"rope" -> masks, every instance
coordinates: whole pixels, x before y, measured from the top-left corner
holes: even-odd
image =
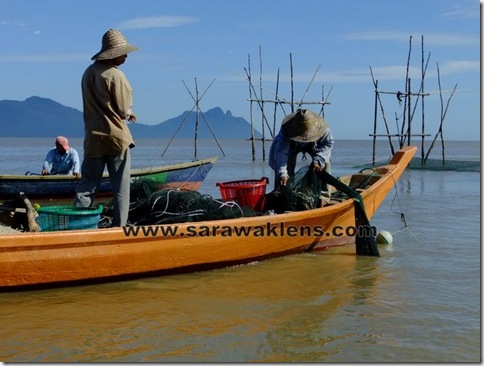
[[[237,207],[239,210],[242,216],[244,215],[244,212],[241,207],[237,202],[233,201],[228,201],[226,202],[214,199],[210,197],[212,200],[212,201],[216,202],[220,204],[219,209],[221,209],[225,207],[234,208],[232,207]]]
[[[373,165],[373,163],[383,161],[388,161],[386,162],[390,161],[390,159],[387,155],[387,157],[380,158],[375,160],[369,161],[364,162],[359,164],[359,166]]]
[[[205,164],[199,164],[193,171],[185,181],[181,184],[179,188],[183,188],[185,184],[189,181],[202,166],[205,167]],[[204,178],[207,176],[203,176],[203,173],[201,173]],[[207,168],[206,171],[208,171]]]
[[[380,174],[373,169],[371,168],[366,168],[368,169],[363,169],[359,171],[359,173],[363,173],[365,170],[369,170],[373,172],[371,174],[367,174],[365,179],[361,182],[359,183],[357,187],[353,188],[355,189],[360,188],[365,189],[369,184],[370,179],[376,176],[380,176]]]
[[[174,192],[178,192],[182,191],[178,188],[173,188],[175,189],[170,189],[166,191],[166,196],[160,194],[159,194],[151,205],[151,212],[155,218],[159,218],[165,215],[175,217],[190,217],[201,216],[206,215],[207,211],[203,209],[198,209],[190,211],[180,212],[176,213],[176,212],[167,211],[170,204],[170,194]],[[155,207],[158,201],[165,197],[166,197],[166,202],[164,210],[155,210]],[[155,192],[150,196],[149,201],[151,201],[152,196],[158,193]],[[190,204],[193,200],[188,203],[188,207]]]
[[[391,211],[396,214],[400,215],[400,219],[403,223],[405,225],[396,231],[391,233],[392,235],[396,234],[405,230],[409,230],[408,231],[414,239],[418,242],[420,242],[413,232],[411,230],[406,221],[404,212],[403,211],[398,193],[397,187],[397,183],[394,178],[392,173],[391,175],[394,182],[395,192],[395,194],[391,204]],[[395,201],[397,201],[400,211],[400,212],[395,211],[393,208]]]

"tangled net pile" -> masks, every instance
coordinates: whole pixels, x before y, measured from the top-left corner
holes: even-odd
[[[217,200],[206,194],[202,194],[196,191],[178,189],[174,188],[158,189],[155,183],[145,180],[143,181],[136,181],[131,184],[131,190],[130,194],[131,198],[128,220],[128,225],[142,225],[165,224],[202,221],[209,220],[218,220],[243,217],[257,216],[262,214],[248,207],[243,207],[232,201],[225,202],[220,200]],[[112,217],[112,202],[107,204],[100,223],[99,227],[109,227]]]
[[[148,181],[136,181],[131,186],[131,200],[128,221],[127,225],[144,225],[165,224],[214,220],[219,220],[264,215],[248,207],[242,207],[234,201],[226,202],[214,199],[209,195],[204,195],[196,191],[173,189],[167,189],[157,190],[155,183]],[[332,197],[340,201],[350,198],[354,199],[355,217],[355,226],[360,227],[371,227],[366,214],[362,198],[356,190],[344,184],[336,178],[323,171],[321,177],[307,166],[301,168],[288,182],[287,187],[281,187],[266,195],[265,211],[269,210],[279,213],[290,211],[301,211],[319,207],[322,192],[327,190],[327,182],[338,190],[332,192]],[[380,256],[375,237],[357,234],[355,241],[358,255]],[[112,219],[112,202],[105,207],[99,227],[110,227]],[[370,177],[364,181],[364,185],[369,184]]]
[[[327,187],[314,170],[308,168],[310,166],[303,166],[298,170],[294,176],[289,179],[285,187],[279,187],[267,195],[266,202],[266,209],[270,209],[277,213],[281,213],[287,211],[301,211],[318,208],[321,192]]]

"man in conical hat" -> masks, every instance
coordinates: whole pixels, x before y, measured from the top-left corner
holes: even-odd
[[[135,122],[136,117],[132,110],[132,88],[125,75],[118,67],[126,61],[127,54],[139,49],[128,43],[122,33],[114,29],[109,29],[103,36],[101,50],[92,57],[93,63],[84,72],[81,83],[83,102],[83,112],[85,129],[84,150],[84,159],[82,165],[82,179],[76,190],[76,196],[74,202],[75,206],[89,207],[93,205],[96,192],[101,180],[105,166],[107,166],[113,191],[113,226],[125,226],[127,222],[130,199],[130,174],[131,160],[130,149],[135,146],[134,142],[126,121]]]
[[[283,119],[279,133],[274,139],[271,146],[269,160],[269,164],[276,174],[275,187],[281,186],[285,186],[290,176],[294,176],[297,157],[298,153],[306,153],[310,155],[312,160],[309,168],[319,171],[325,170],[330,173],[330,165],[331,155],[334,139],[326,122],[321,116],[307,109],[298,109],[297,111],[288,115]]]

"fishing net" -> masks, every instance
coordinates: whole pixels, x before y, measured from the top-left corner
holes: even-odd
[[[302,166],[294,176],[289,179],[285,187],[279,187],[267,195],[266,204],[266,209],[270,209],[277,213],[282,213],[286,211],[298,211],[312,209],[320,207],[321,197],[327,195],[328,185],[334,186],[336,190],[331,192],[331,199],[341,201],[351,198],[354,200],[355,220],[355,225],[357,229],[357,234],[355,240],[357,255],[375,256],[379,256],[375,235],[370,235],[372,232],[369,220],[367,217],[362,197],[356,190],[346,185],[338,179],[325,171],[318,173],[306,166]],[[360,183],[358,187],[365,187],[369,184],[370,178],[374,175],[370,174],[367,178]]]
[[[288,211],[300,211],[312,209],[319,207],[322,192],[327,192],[327,187],[324,181],[317,174],[317,173],[307,165],[300,168],[287,182],[286,186],[280,186],[266,196],[266,210],[272,210],[276,213],[282,213]]]
[[[248,207],[242,206],[233,201],[226,202],[212,198],[210,195],[202,194],[196,191],[173,188],[158,189],[155,183],[148,180],[141,180],[132,183],[130,193],[130,207],[128,219],[128,225],[143,225],[166,224],[212,220],[218,220],[261,215],[261,213]],[[99,226],[104,227],[109,227],[112,216],[112,201],[107,206],[103,213],[103,217]]]
[[[219,220],[244,217],[259,216],[265,214],[249,207],[241,206],[234,201],[222,201],[196,191],[168,188],[159,190],[154,182],[147,180],[141,180],[131,183],[131,200],[128,221],[128,225],[143,225],[166,224],[212,220]],[[286,187],[279,187],[266,195],[266,200],[264,211],[272,210],[276,213],[282,213],[288,211],[299,211],[312,209],[320,207],[321,196],[328,190],[328,184],[336,188],[330,195],[341,199],[353,198],[355,207],[355,224],[357,228],[356,247],[358,255],[379,256],[375,236],[366,235],[370,231],[361,229],[370,228],[370,224],[366,214],[362,198],[359,193],[325,171],[318,173],[306,166],[302,166],[294,176],[289,179]],[[99,227],[109,227],[112,219],[112,201],[106,204]]]

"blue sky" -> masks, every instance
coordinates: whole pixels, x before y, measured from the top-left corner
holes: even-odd
[[[289,1],[248,0],[242,1],[218,0],[57,1],[0,0],[0,100],[23,100],[34,95],[49,98],[67,106],[82,110],[80,79],[92,56],[101,49],[101,36],[110,28],[117,28],[140,50],[131,54],[122,68],[134,88],[134,109],[140,123],[157,124],[193,108],[194,103],[185,86],[194,94],[196,78],[200,95],[206,91],[200,101],[202,111],[218,106],[250,121],[249,84],[246,77],[249,55],[254,86],[259,96],[262,76],[262,98],[274,99],[277,72],[279,68],[279,98],[291,99],[290,57],[292,57],[294,100],[319,101],[323,92],[330,105],[325,106],[325,115],[336,139],[366,139],[373,128],[374,104],[374,90],[370,72],[371,67],[382,91],[404,91],[410,35],[412,39],[411,69],[412,91],[419,87],[421,59],[421,37],[424,36],[424,59],[430,54],[424,89],[432,94],[425,99],[427,132],[434,136],[440,121],[440,101],[437,77],[437,62],[440,72],[442,89],[448,91],[458,84],[458,90],[452,98],[444,123],[444,137],[449,140],[480,140],[480,3],[476,0],[410,0],[404,1],[382,0],[309,0]],[[404,110],[394,96],[382,95],[385,112],[392,128]],[[266,113],[272,122],[273,104],[266,104]],[[261,118],[254,103],[254,116],[259,130]],[[262,54],[262,75],[260,70],[259,50]],[[445,104],[451,93],[445,92],[443,98]],[[309,109],[319,110],[319,106],[307,105]],[[278,121],[284,114],[280,108]],[[383,133],[383,121],[379,122]]]

